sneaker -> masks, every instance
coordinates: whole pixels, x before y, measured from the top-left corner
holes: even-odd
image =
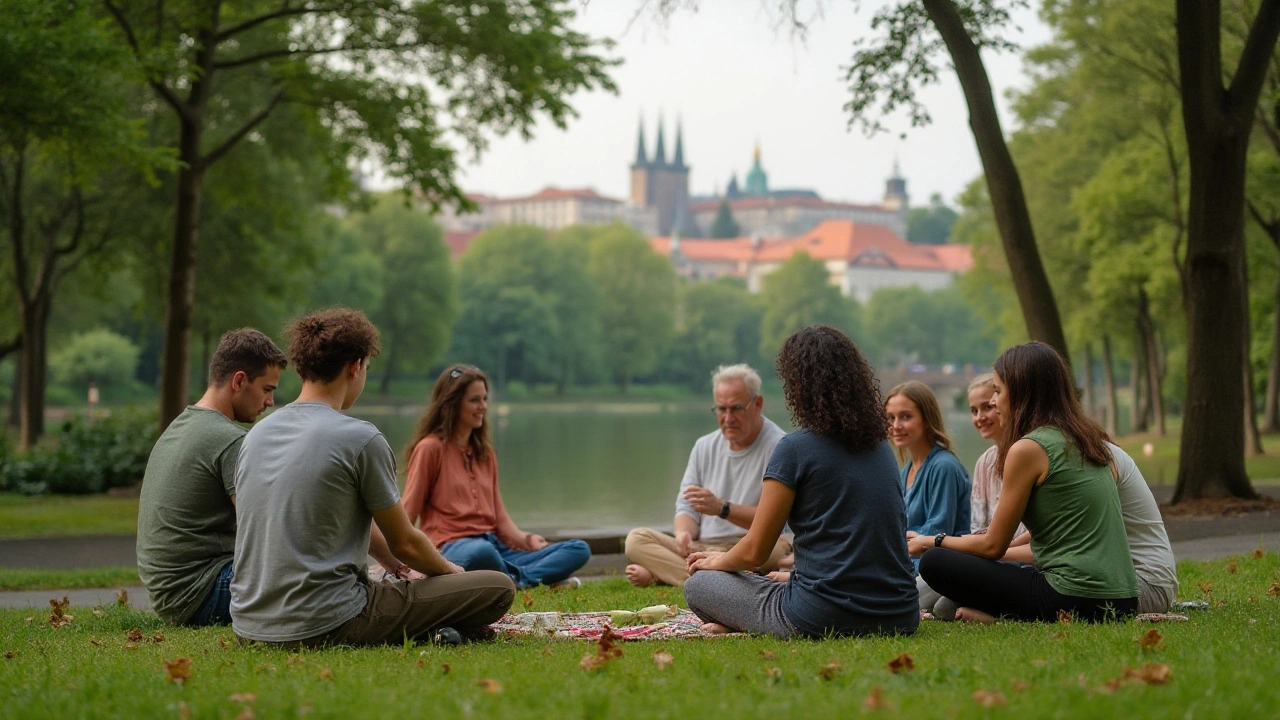
[[[550,586],[555,589],[568,589],[577,588],[582,585],[582,581],[577,576],[572,576],[559,582],[555,583]]]
[[[455,629],[451,627],[445,626],[434,631],[430,637],[431,644],[436,645],[460,645],[463,641],[461,634]]]

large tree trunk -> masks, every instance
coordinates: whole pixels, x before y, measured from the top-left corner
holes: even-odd
[[[162,351],[162,369],[159,425],[162,432],[186,407],[188,400],[193,303],[195,288],[195,255],[198,236],[203,174],[200,152],[201,122],[189,119],[182,122],[180,146],[180,157],[184,164],[178,175],[177,206],[167,294],[165,335]]]
[[[1157,435],[1161,437],[1165,436],[1166,432],[1162,391],[1162,379],[1163,373],[1161,365],[1159,344],[1153,321],[1150,315],[1149,301],[1145,291],[1139,289],[1139,323],[1146,364],[1146,407],[1148,411],[1148,421],[1155,422]]]
[[[1148,398],[1146,378],[1146,360],[1145,345],[1140,336],[1135,344],[1134,358],[1131,364],[1131,386],[1132,392],[1131,419],[1130,433],[1146,433],[1149,429],[1150,406]]]
[[[1266,386],[1264,406],[1264,422],[1261,430],[1265,433],[1273,433],[1280,432],[1280,276],[1276,283],[1276,300],[1273,310],[1273,323],[1272,350]]]
[[[395,372],[395,352],[393,345],[388,348],[387,356],[383,359],[385,368],[381,378],[380,389],[380,394],[385,397],[390,395],[391,386]]]
[[[1098,412],[1095,389],[1092,347],[1092,343],[1086,343],[1084,351],[1084,364],[1082,376],[1084,409],[1089,416],[1098,421]]]
[[[1188,149],[1190,180],[1186,268],[1187,356],[1187,388],[1175,502],[1206,497],[1256,497],[1244,467],[1243,392],[1229,390],[1243,387],[1242,373],[1246,360],[1242,329],[1246,316],[1243,288],[1245,173],[1250,132],[1261,89],[1280,30],[1280,0],[1262,0],[1229,88],[1223,87],[1221,8],[1219,0],[1176,0],[1181,103]]]
[[[1245,456],[1254,456],[1263,454],[1256,413],[1252,363],[1251,359],[1252,327],[1249,308],[1248,287],[1249,282],[1247,262],[1241,261],[1241,276],[1242,306],[1244,310],[1244,321],[1242,332],[1244,352],[1243,377],[1243,389]]]
[[[962,18],[952,0],[922,0],[926,11],[945,43],[954,65],[966,99],[970,125],[982,163],[994,214],[1015,289],[1030,337],[1053,346],[1068,362],[1070,357],[1057,306],[1040,256],[1020,179],[1001,128],[989,79],[978,48],[968,34]]]
[[[20,427],[21,400],[22,395],[21,388],[22,375],[21,374],[21,349],[15,352],[15,363],[13,377],[11,384],[11,394],[7,422],[8,426],[16,429]]]
[[[51,298],[48,288],[44,288],[31,299],[20,302],[22,330],[22,346],[19,372],[21,380],[20,391],[18,448],[22,450],[29,449],[44,435],[44,421],[47,366],[47,333]]]
[[[1107,410],[1105,426],[1106,431],[1114,440],[1118,435],[1118,403],[1110,339],[1108,335],[1103,335],[1103,366],[1104,382],[1107,404]]]

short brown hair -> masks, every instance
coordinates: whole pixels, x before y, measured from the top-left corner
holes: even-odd
[[[284,329],[289,341],[289,354],[300,377],[305,381],[328,382],[334,381],[349,363],[380,354],[379,331],[367,317],[359,311],[343,307],[332,307],[296,318]]]
[[[784,400],[795,424],[819,435],[831,438],[853,452],[868,452],[888,437],[888,426],[878,390],[878,381],[870,365],[851,339],[833,326],[815,325],[797,331],[785,340],[776,360],[775,369],[783,384]]]
[[[244,371],[250,382],[265,373],[268,367],[273,366],[283,369],[287,367],[288,360],[282,351],[264,333],[252,328],[241,328],[225,332],[220,338],[218,345],[211,359],[209,369],[209,385],[215,387],[220,387],[228,383],[237,371]]]

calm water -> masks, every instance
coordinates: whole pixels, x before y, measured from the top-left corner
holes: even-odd
[[[501,493],[509,512],[520,526],[570,533],[577,530],[608,530],[622,532],[637,526],[671,524],[676,493],[695,439],[717,428],[708,397],[706,408],[697,404],[586,404],[574,406],[494,406],[493,416]],[[411,437],[419,409],[361,411],[358,405],[353,413],[376,424],[399,452]],[[949,432],[958,445],[960,458],[969,469],[988,445],[973,428],[966,412],[951,412],[945,418]],[[785,429],[792,429],[780,398],[766,398],[765,414]]]

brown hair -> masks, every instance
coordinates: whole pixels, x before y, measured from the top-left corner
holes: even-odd
[[[819,435],[834,439],[853,452],[867,452],[887,438],[888,429],[878,390],[878,382],[869,364],[850,338],[833,326],[815,325],[800,329],[785,340],[776,360],[775,369],[783,384],[784,398],[794,423]]]
[[[326,382],[334,381],[349,363],[378,355],[380,351],[378,328],[360,311],[342,307],[333,307],[295,318],[285,329],[289,342],[289,352],[299,376],[305,381]]]
[[[885,397],[885,403],[896,395],[902,395],[912,402],[919,410],[924,426],[925,434],[931,446],[935,444],[950,452],[954,452],[952,441],[946,433],[939,404],[935,395],[929,386],[919,381],[912,380],[895,385]],[[900,458],[905,458],[906,452],[904,448],[897,448]]]
[[[209,383],[211,387],[222,387],[239,371],[245,372],[249,380],[253,381],[264,373],[270,365],[284,369],[288,364],[288,359],[280,349],[263,333],[253,328],[242,328],[225,332],[220,338],[218,345],[211,359],[209,369]]]
[[[1013,444],[1035,429],[1048,426],[1060,430],[1085,461],[1104,467],[1112,462],[1112,454],[1106,443],[1109,437],[1100,425],[1085,415],[1080,406],[1069,371],[1061,356],[1049,345],[1039,342],[1031,342],[1009,348],[995,361],[994,370],[1004,385],[1008,396],[1009,417],[1002,418],[1003,432],[998,444],[997,470],[1003,476],[1008,451]]]
[[[418,443],[427,436],[434,434],[446,442],[452,438],[457,424],[458,412],[468,388],[476,380],[482,381],[488,390],[490,380],[483,371],[471,365],[455,364],[444,369],[435,382],[427,408],[418,423],[412,439],[406,449],[406,456],[410,456]],[[492,451],[487,413],[483,424],[471,432],[468,445],[477,461],[485,461]]]

